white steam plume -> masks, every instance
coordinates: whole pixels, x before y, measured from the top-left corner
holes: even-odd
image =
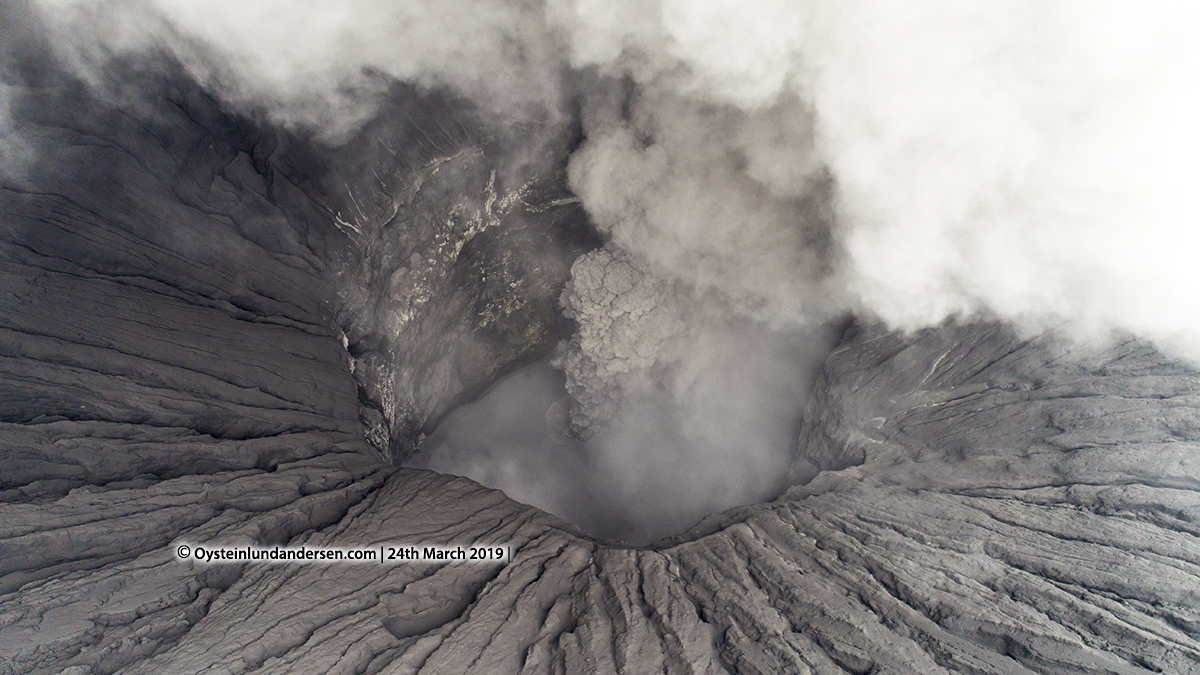
[[[845,20],[830,52],[844,57],[827,59],[810,84],[821,120],[824,151],[840,182],[840,212],[851,226],[843,237],[853,265],[853,289],[864,304],[894,325],[913,327],[934,322],[951,313],[984,309],[1010,319],[1042,322],[1066,319],[1083,327],[1110,326],[1166,341],[1186,339],[1188,350],[1200,348],[1200,266],[1196,266],[1198,220],[1195,153],[1200,149],[1195,121],[1200,112],[1196,9],[1186,4],[1065,2],[969,11],[954,2],[909,15],[864,10]],[[859,88],[837,86],[837,80],[859,72]],[[878,65],[868,70],[855,65],[862,60]]]
[[[807,166],[827,164],[837,185],[835,237],[843,255],[837,280],[858,308],[904,329],[936,324],[950,315],[983,313],[1041,326],[1070,322],[1080,327],[1122,329],[1200,351],[1200,268],[1197,264],[1197,171],[1200,53],[1197,11],[1188,3],[1059,2],[767,2],[663,1],[655,13],[629,2],[625,22],[609,16],[614,7],[579,3],[560,20],[571,30],[572,63],[634,78],[647,91],[632,122],[601,130],[575,159],[575,183],[589,208],[622,244],[640,249],[648,239],[701,248],[715,240],[713,255],[741,258],[738,280],[773,298],[771,283],[753,280],[767,262],[797,263],[788,282],[811,271],[783,236],[804,226],[780,210],[782,197],[803,191]],[[651,244],[649,256],[679,274],[693,274],[698,250],[675,262]],[[739,179],[760,183],[759,195],[722,175],[732,162],[743,167]],[[639,134],[652,133],[655,142],[641,149],[628,142]],[[759,241],[765,217],[778,238]],[[747,135],[770,140],[756,147],[738,143]],[[700,225],[687,208],[712,216]],[[611,28],[601,39],[594,34],[596,25]],[[788,299],[774,297],[786,317]],[[745,249],[731,254],[729,239]],[[650,188],[622,190],[630,182]]]

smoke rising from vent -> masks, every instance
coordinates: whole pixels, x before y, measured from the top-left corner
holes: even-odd
[[[1052,328],[1088,337],[1126,331],[1200,358],[1200,223],[1198,93],[1200,11],[1187,4],[1054,1],[888,3],[881,0],[735,3],[730,0],[455,2],[206,3],[39,0],[48,22],[58,33],[62,56],[87,73],[93,64],[123,52],[167,51],[226,102],[278,123],[313,129],[335,144],[377,113],[378,95],[392,78],[426,88],[448,88],[476,105],[495,130],[545,128],[548,138],[577,120],[584,140],[569,158],[569,182],[608,244],[577,262],[561,304],[578,325],[555,358],[572,398],[564,423],[589,442],[593,481],[642,481],[639,494],[670,494],[684,463],[720,467],[691,479],[694,491],[725,505],[761,497],[793,456],[779,436],[803,404],[806,379],[828,343],[824,328],[848,313],[908,330],[938,324],[951,317],[1001,318],[1032,332]],[[632,513],[669,509],[655,502]],[[728,479],[742,469],[754,479]]]

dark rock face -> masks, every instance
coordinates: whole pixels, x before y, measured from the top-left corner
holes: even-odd
[[[76,82],[27,73],[15,105],[39,160],[0,190],[0,453],[0,673],[329,672],[1083,673],[1200,672],[1200,388],[1196,372],[1135,341],[1089,348],[1018,337],[999,325],[950,326],[906,337],[870,327],[851,330],[825,364],[800,443],[804,459],[824,471],[773,501],[712,516],[691,531],[642,550],[597,544],[571,525],[461,478],[397,467],[366,441],[359,402],[379,416],[366,418],[375,442],[402,456],[406,438],[553,338],[558,290],[574,255],[594,244],[581,234],[546,239],[570,214],[552,187],[516,182],[463,132],[449,132],[377,191],[330,196],[350,161],[224,113],[219,105],[178,81],[131,116],[102,103]],[[389,541],[507,541],[516,553],[509,566],[192,565],[175,561],[171,543],[183,540],[357,546]],[[350,208],[398,209],[379,232],[362,232]],[[392,291],[348,295],[367,275],[387,275]],[[516,254],[543,246],[554,255],[533,259]]]
[[[471,120],[456,121],[465,114],[434,96],[422,100],[409,90],[397,93],[396,106],[330,160],[340,185],[325,186],[329,192],[341,195],[341,205],[325,208],[347,243],[331,260],[341,301],[337,321],[345,329],[369,440],[398,461],[407,458],[444,415],[517,366],[536,360],[564,335],[567,325],[557,305],[575,256],[597,245],[581,210],[562,185],[561,166],[513,168],[494,156],[504,141],[487,139]],[[386,120],[401,120],[400,128],[389,128]]]

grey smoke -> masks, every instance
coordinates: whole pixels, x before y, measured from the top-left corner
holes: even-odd
[[[1197,10],[1187,3],[1055,2],[884,2],[684,0],[593,2],[223,2],[39,0],[67,58],[86,74],[92,64],[122,53],[165,50],[227,102],[280,123],[318,130],[335,143],[370,118],[389,77],[425,88],[449,88],[477,105],[495,128],[545,128],[549,138],[578,116],[585,140],[569,161],[569,182],[609,244],[581,262],[562,303],[579,328],[556,357],[572,396],[562,417],[588,447],[561,471],[612,488],[596,492],[627,506],[630,519],[656,514],[675,525],[698,512],[764,497],[794,457],[789,438],[813,366],[828,346],[825,329],[848,311],[911,331],[956,317],[1000,317],[1030,332],[1052,328],[1088,338],[1126,330],[1190,356],[1200,356],[1199,180]],[[501,475],[521,451],[499,455],[494,448],[470,459],[480,475]],[[0,111],[0,141],[7,167],[21,152]],[[539,484],[526,466],[513,474],[512,493]],[[610,278],[595,273],[608,264],[620,269]]]

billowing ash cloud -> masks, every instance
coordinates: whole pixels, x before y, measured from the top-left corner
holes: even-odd
[[[803,402],[803,383],[826,343],[824,327],[849,311],[905,330],[936,325],[952,316],[1002,318],[1031,331],[1052,328],[1089,336],[1128,331],[1200,358],[1200,195],[1196,157],[1200,155],[1199,11],[1186,2],[1045,1],[959,2],[669,0],[378,2],[109,1],[39,0],[68,57],[81,66],[127,51],[167,50],[226,100],[279,122],[319,129],[334,142],[375,114],[374,97],[392,79],[451,90],[474,102],[499,130],[512,125],[562,127],[577,117],[585,139],[569,160],[569,183],[609,243],[580,261],[562,303],[579,328],[556,357],[574,397],[570,422],[608,474],[643,482],[644,495],[678,480],[679,466],[704,462],[718,469],[690,477],[699,493],[721,493],[723,505],[759,497],[781,469],[778,430]],[[657,439],[661,452],[629,438],[650,409],[674,431]],[[782,371],[763,364],[757,354],[791,361]],[[752,479],[728,481],[728,474],[753,465]]]

